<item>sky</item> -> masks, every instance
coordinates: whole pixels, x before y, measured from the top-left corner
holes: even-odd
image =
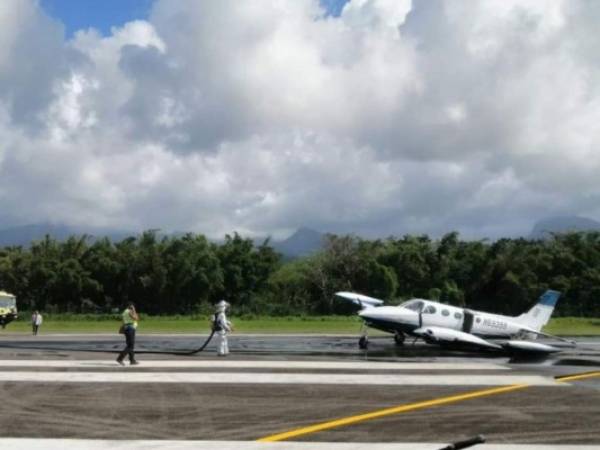
[[[109,36],[113,27],[121,27],[129,21],[138,20],[147,20],[155,0],[40,0],[40,5],[46,13],[60,21],[64,26],[67,37],[71,38],[78,30],[91,28],[95,29],[105,36]],[[348,0],[320,0],[321,7],[325,10],[327,15],[338,17]]]
[[[409,0],[142,0],[136,1],[2,0],[0,12],[0,227],[43,222],[134,230],[195,231],[217,238],[234,231],[247,235],[285,237],[301,225],[324,232],[353,233],[368,237],[424,233],[436,236],[454,230],[471,239],[527,234],[537,219],[559,215],[580,215],[600,220],[600,65],[599,2],[584,0],[434,0],[414,3]]]
[[[105,36],[110,36],[112,27],[121,27],[128,22],[135,20],[147,20],[154,0],[40,0],[40,5],[44,12],[62,23],[65,29],[66,36],[71,39],[78,30],[93,28]]]

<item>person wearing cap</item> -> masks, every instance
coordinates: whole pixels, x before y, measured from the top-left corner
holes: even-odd
[[[135,365],[140,364],[136,361],[134,352],[135,342],[135,336],[139,317],[133,304],[129,304],[122,314],[122,319],[123,323],[120,331],[125,335],[126,345],[124,349],[120,353],[116,361],[119,365],[124,365],[124,359],[128,354],[130,365]]]
[[[227,308],[231,305],[222,299],[216,306],[214,317],[213,327],[219,339],[217,345],[217,356],[226,356],[229,352],[227,337],[227,334],[233,330],[233,327],[231,323],[227,318],[226,313]]]

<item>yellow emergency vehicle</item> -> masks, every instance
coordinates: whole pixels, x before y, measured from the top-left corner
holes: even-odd
[[[0,325],[3,329],[9,323],[17,318],[17,314],[16,297],[9,293],[4,291],[0,291]]]

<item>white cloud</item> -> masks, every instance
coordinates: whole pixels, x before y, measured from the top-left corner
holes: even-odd
[[[10,0],[0,5],[0,191],[4,222],[23,223],[48,220],[84,225],[200,231],[216,237],[235,230],[249,233],[282,235],[302,224],[328,231],[353,231],[372,236],[413,232],[441,233],[455,228],[472,237],[526,232],[533,221],[544,215],[573,213],[599,218],[600,130],[600,66],[597,59],[599,6],[584,1],[424,1],[352,0],[337,17],[326,16],[316,0],[157,1],[148,21],[129,22],[105,38],[92,29],[78,32],[66,42],[61,24],[49,18],[34,1]]]

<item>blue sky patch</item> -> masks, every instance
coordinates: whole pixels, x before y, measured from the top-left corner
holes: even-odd
[[[105,36],[110,34],[111,27],[120,26],[132,20],[147,18],[154,0],[41,0],[40,4],[47,14],[61,21],[65,27],[66,36],[70,39],[77,30],[92,28],[99,30]]]
[[[130,21],[138,19],[147,19],[154,0],[40,0],[41,7],[51,16],[61,21],[64,25],[67,38],[71,38],[75,32],[81,29],[95,28],[106,36],[110,34],[111,27],[119,27]],[[326,8],[327,14],[335,17],[339,16],[344,6],[349,0],[320,0],[321,4]]]
[[[342,10],[345,5],[350,0],[320,0],[321,5],[325,7],[329,15],[336,17],[340,16]]]

